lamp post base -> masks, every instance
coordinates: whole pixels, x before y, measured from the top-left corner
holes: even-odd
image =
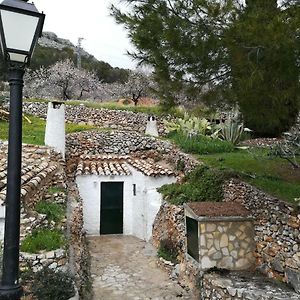
[[[19,300],[21,297],[23,293],[23,289],[22,289],[21,285],[16,285],[14,286],[0,286],[0,300]]]

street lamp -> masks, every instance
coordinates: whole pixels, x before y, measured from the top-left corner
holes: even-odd
[[[7,184],[5,222],[2,280],[0,288],[0,299],[15,300],[20,299],[22,292],[22,288],[19,282],[19,251],[20,229],[20,205],[21,171],[22,139],[22,100],[23,78],[25,68],[30,62],[37,40],[41,36],[45,15],[39,12],[34,5],[21,0],[4,0],[0,5],[0,41],[2,53],[9,70],[8,78],[10,86],[10,107],[9,130],[8,151]]]

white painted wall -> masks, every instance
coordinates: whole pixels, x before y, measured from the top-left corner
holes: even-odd
[[[161,205],[161,196],[155,189],[167,183],[177,182],[176,181],[175,177],[161,176],[163,177],[155,177],[146,176],[129,165],[128,166],[133,175],[127,176],[110,176],[82,175],[77,177],[76,182],[78,186],[80,195],[82,197],[83,201],[84,228],[89,235],[100,235],[100,208],[101,182],[124,182],[123,230],[125,235],[133,235],[137,237],[148,241],[152,236],[152,226],[156,215]],[[133,195],[133,184],[136,184],[136,196]]]
[[[49,102],[48,105],[47,119],[46,123],[45,136],[45,145],[52,147],[58,152],[62,154],[63,158],[65,158],[65,106],[66,105],[62,104],[58,107],[54,108],[54,106],[53,102]]]

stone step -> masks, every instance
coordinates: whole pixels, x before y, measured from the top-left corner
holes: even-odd
[[[223,299],[230,299],[265,300],[300,300],[300,295],[293,290],[287,285],[283,283],[279,283],[269,279],[257,273],[247,272],[233,272],[225,271],[223,272],[214,272],[205,274],[203,280],[203,287],[202,291],[204,300]]]

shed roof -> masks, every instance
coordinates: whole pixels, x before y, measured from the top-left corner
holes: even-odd
[[[134,158],[130,156],[126,155],[82,155],[79,162],[77,167],[76,176],[83,175],[98,175],[109,176],[113,175],[126,176],[133,174],[128,166],[129,165],[133,167],[147,176],[157,177],[160,176],[175,176],[175,173],[171,170],[156,163],[151,159]]]
[[[21,198],[25,197],[29,192],[36,190],[41,181],[47,177],[48,175],[56,170],[58,166],[56,163],[51,162],[50,156],[51,152],[49,148],[44,146],[28,145],[23,145],[22,150],[22,159],[21,182]],[[4,205],[5,200],[6,196],[7,176],[7,151],[8,153],[7,143],[0,145],[0,205]]]
[[[234,202],[193,202],[191,203],[187,203],[186,206],[190,208],[196,216],[201,217],[250,217],[252,213],[248,210],[242,205],[238,203]]]

